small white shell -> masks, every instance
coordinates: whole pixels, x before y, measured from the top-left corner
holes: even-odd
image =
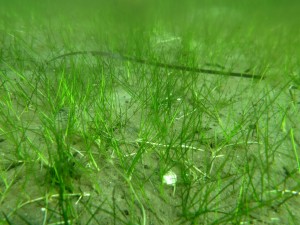
[[[170,171],[167,172],[163,177],[163,184],[169,185],[171,186],[175,186],[177,181],[177,176],[174,172],[170,170]]]

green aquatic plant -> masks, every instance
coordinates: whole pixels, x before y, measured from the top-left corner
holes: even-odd
[[[29,5],[27,9],[17,9],[10,3],[0,8],[0,40],[2,44],[0,51],[0,221],[4,224],[209,224],[265,224],[269,223],[296,224],[299,219],[296,206],[299,200],[299,124],[298,120],[299,104],[297,49],[298,43],[296,26],[291,11],[288,24],[268,21],[276,13],[280,3],[257,7],[254,3],[216,3],[189,1],[174,9],[178,13],[167,21],[163,19],[170,14],[167,0],[140,11],[148,13],[142,21],[117,17],[112,3],[90,2],[82,7],[68,6],[63,3],[48,5]],[[128,3],[141,10],[139,1]],[[50,13],[44,16],[44,6]]]

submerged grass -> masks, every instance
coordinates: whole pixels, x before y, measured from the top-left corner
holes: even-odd
[[[55,17],[41,16],[42,5],[33,7],[30,20],[23,11],[24,22],[20,21],[10,10],[0,12],[5,21],[12,21],[13,26],[1,22],[0,103],[0,146],[1,152],[0,183],[0,221],[4,224],[235,224],[297,224],[299,197],[299,92],[297,88],[299,84],[299,59],[291,45],[299,46],[293,23],[268,22],[263,16],[260,20],[244,18],[243,13],[256,4],[232,5],[206,3],[200,7],[197,2],[186,3],[181,10],[174,8],[178,16],[164,22],[167,5],[157,3],[160,8],[151,7],[145,8],[137,1],[128,1],[119,12],[123,17],[142,6],[143,18],[142,24],[133,17],[126,22],[113,11],[107,2],[105,15],[93,16],[87,11],[96,4],[91,1],[91,6],[79,13],[76,19],[69,13]],[[99,57],[88,55],[65,56],[51,62],[49,60],[65,53],[97,50],[114,52],[157,63],[141,64],[133,60],[117,60],[113,57]],[[184,67],[262,75],[266,80],[249,79],[198,73],[194,71],[162,66],[166,64]],[[167,175],[177,175],[169,186],[164,179]],[[276,10],[276,5],[268,11],[264,8],[260,9],[271,17]],[[250,9],[251,15],[262,15],[258,13]]]

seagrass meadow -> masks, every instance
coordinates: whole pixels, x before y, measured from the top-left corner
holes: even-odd
[[[300,204],[300,116],[300,23],[297,17],[300,6],[296,1],[244,0],[238,1],[114,0],[110,1],[0,0],[0,224],[18,225],[91,224],[155,225],[160,224],[300,224],[299,208]]]

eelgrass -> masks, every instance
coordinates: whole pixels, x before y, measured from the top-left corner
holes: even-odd
[[[241,18],[230,14],[223,22],[229,26],[222,28],[212,14],[203,14],[202,20],[211,26],[199,26],[193,21],[189,26],[170,32],[167,25],[162,23],[113,36],[111,30],[105,35],[87,29],[86,33],[93,32],[94,39],[87,35],[77,35],[76,26],[72,25],[58,33],[54,26],[39,31],[37,35],[26,36],[21,33],[6,31],[11,36],[2,38],[4,45],[1,55],[1,74],[0,146],[3,156],[1,162],[1,190],[0,194],[1,222],[9,224],[78,224],[202,224],[297,223],[298,219],[296,206],[299,198],[298,126],[297,119],[298,108],[296,88],[291,95],[290,85],[298,85],[293,60],[286,59],[285,64],[275,59],[280,46],[277,38],[270,40],[267,33],[262,32],[259,40],[254,33],[262,30],[255,22],[244,21],[245,26],[250,24],[252,29],[238,28],[239,23],[227,18]],[[117,60],[113,58],[93,57],[84,54],[71,57],[64,57],[46,64],[49,59],[67,52],[82,51],[91,47],[95,49],[117,50],[136,59],[147,59],[147,61]],[[258,81],[236,77],[204,75],[182,68],[207,68],[206,72],[215,70],[238,71],[243,74],[250,66],[251,74],[263,74],[267,79]],[[164,185],[163,176],[171,171],[177,175],[176,187]],[[270,73],[269,57],[275,60]],[[278,80],[273,74],[288,74]],[[41,42],[45,45],[43,50],[38,47]],[[180,65],[181,70],[174,70],[175,65]],[[105,43],[102,47],[95,43]],[[90,46],[85,40],[93,42]]]

